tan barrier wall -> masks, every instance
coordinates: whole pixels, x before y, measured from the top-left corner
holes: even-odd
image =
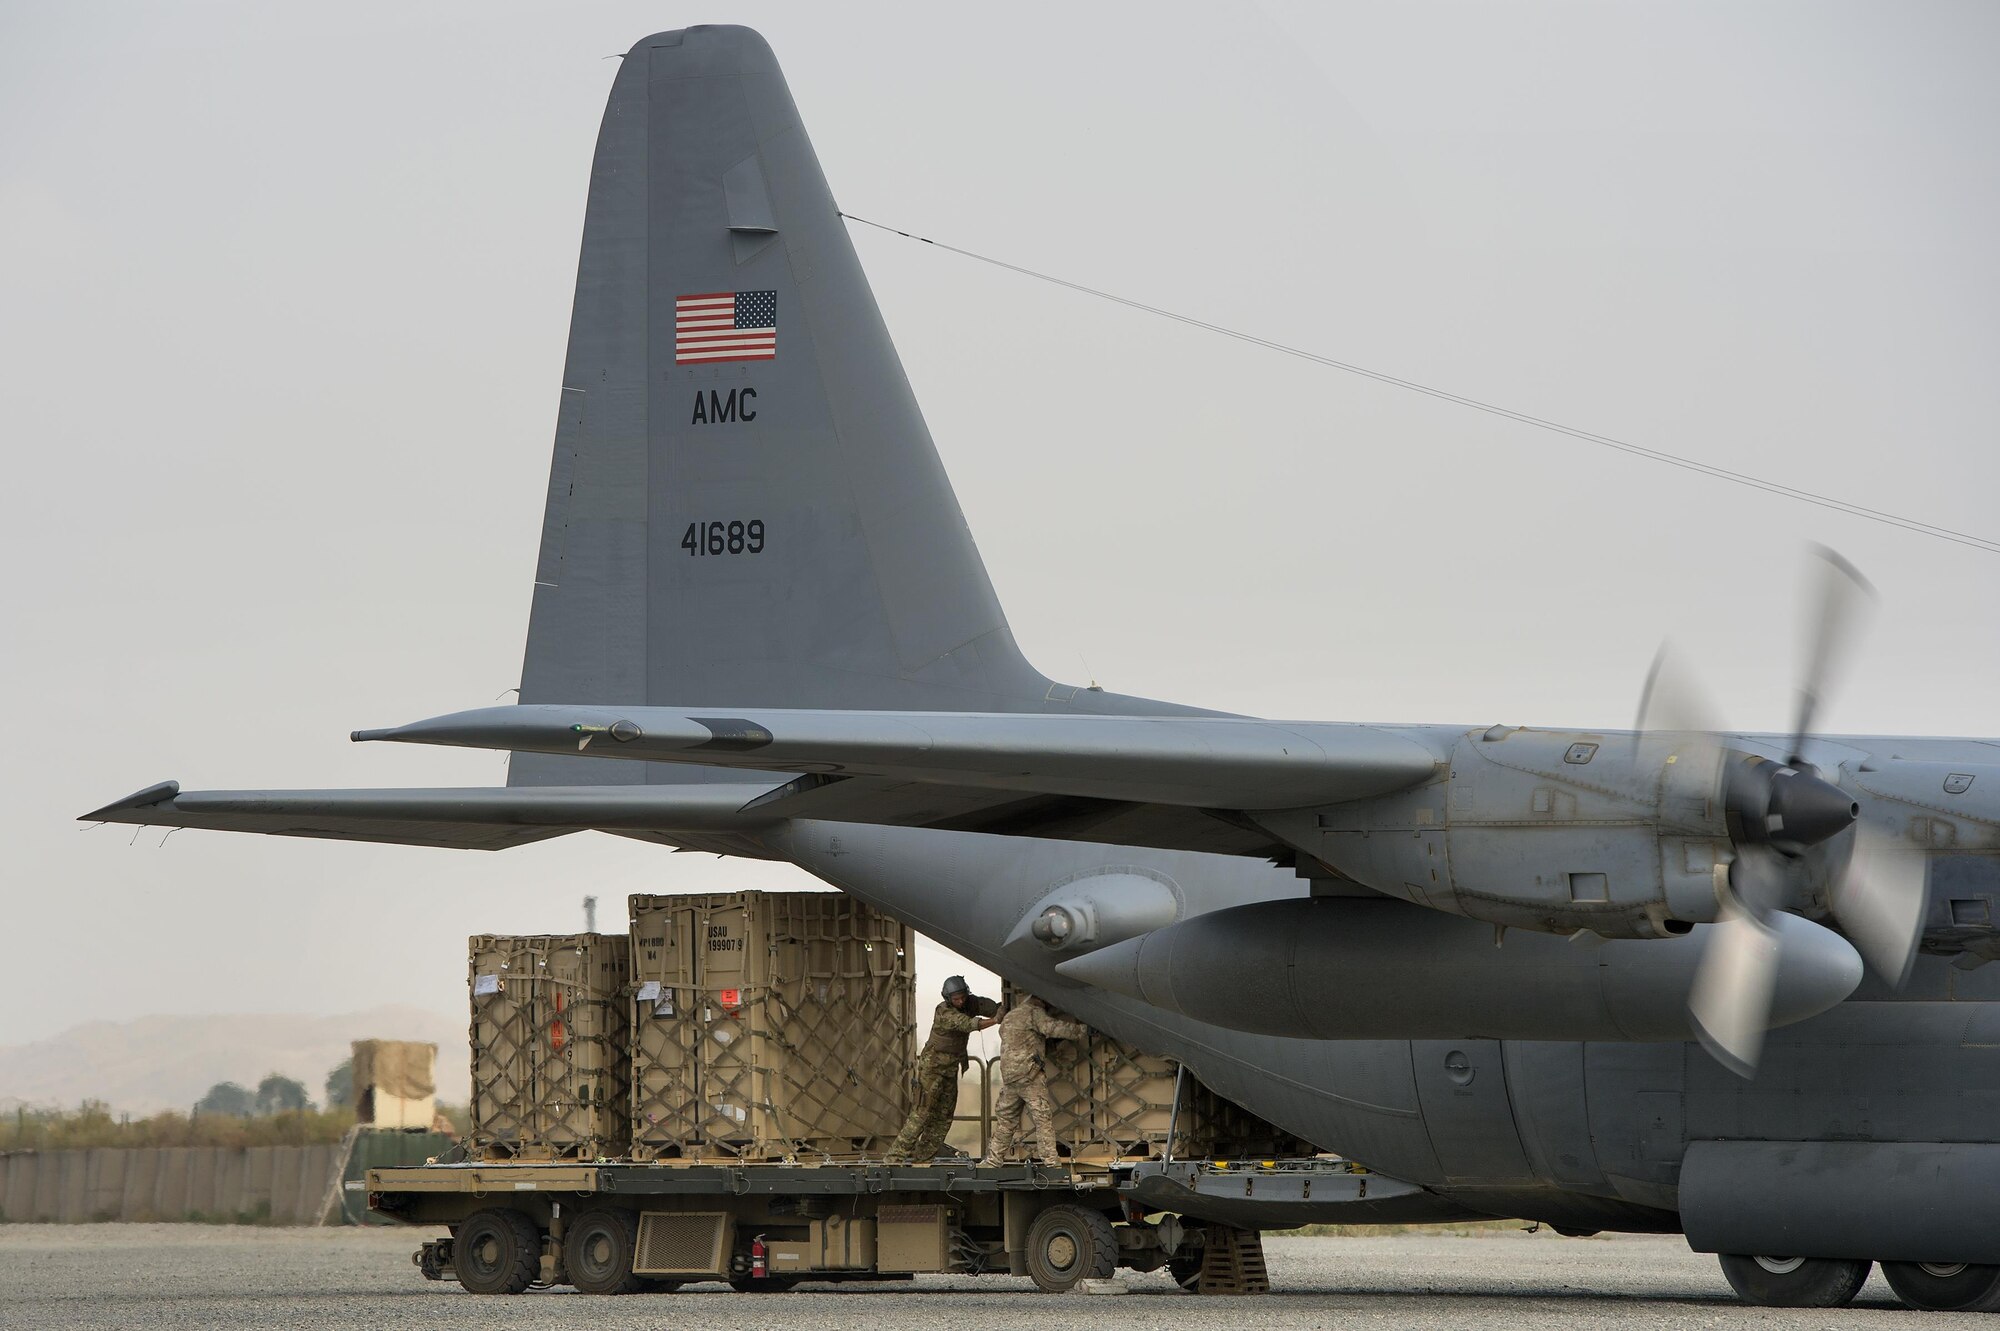
[[[314,1224],[344,1154],[341,1144],[316,1146],[125,1148],[0,1153],[0,1220],[12,1222],[197,1221],[229,1223]]]

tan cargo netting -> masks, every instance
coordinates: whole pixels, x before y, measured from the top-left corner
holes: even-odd
[[[1054,1126],[1060,1149],[1074,1158],[1257,1156],[1299,1158],[1316,1154],[1317,1149],[1203,1086],[1192,1074],[1182,1077],[1177,1063],[1092,1030],[1084,1041],[1049,1041],[1043,1065],[1054,1108]],[[1023,993],[1010,982],[1003,989],[1009,1009]],[[1177,1084],[1180,1100],[1177,1116],[1175,1110]]]
[[[627,1140],[629,942],[621,935],[524,936],[474,936],[470,941],[472,1092],[471,1149],[482,1158],[591,1159],[623,1153]]]
[[[635,950],[632,1148],[634,1157],[777,1159],[878,1154],[897,1133],[908,1107],[914,1028],[913,936],[909,930],[842,893],[794,892],[631,898]]]

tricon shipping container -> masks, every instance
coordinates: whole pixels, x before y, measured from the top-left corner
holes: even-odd
[[[631,897],[633,950],[631,1157],[640,1160],[669,1158],[764,1160],[880,1154],[897,1133],[909,1106],[914,1033],[914,937],[911,930],[845,894],[814,892]]]
[[[629,942],[624,935],[581,934],[562,936],[474,936],[469,940],[470,1042],[472,1059],[471,1152],[482,1159],[594,1159],[623,1153],[627,1146],[629,1090]]]

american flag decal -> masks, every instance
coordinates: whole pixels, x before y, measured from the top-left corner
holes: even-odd
[[[776,293],[772,290],[681,295],[676,300],[675,364],[686,364],[776,359]]]

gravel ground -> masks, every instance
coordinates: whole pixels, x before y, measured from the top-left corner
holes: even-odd
[[[606,1299],[545,1290],[514,1298],[477,1298],[419,1277],[408,1256],[431,1231],[265,1229],[184,1225],[12,1225],[0,1225],[0,1327],[151,1328],[460,1326],[484,1331],[515,1326],[557,1331],[688,1324],[710,1331],[866,1326],[873,1330],[1014,1326],[1045,1330],[1216,1326],[1453,1328],[1583,1326],[1916,1327],[1972,1317],[1904,1312],[1877,1274],[1851,1309],[1830,1312],[1747,1308],[1735,1302],[1712,1258],[1690,1253],[1678,1238],[1629,1236],[1579,1240],[1509,1230],[1462,1237],[1414,1233],[1380,1237],[1271,1238],[1265,1244],[1274,1290],[1270,1297],[1223,1301],[1185,1296],[1163,1273],[1126,1277],[1130,1296],[1041,1296],[1026,1279],[921,1277],[912,1285],[807,1287],[784,1295],[738,1295],[719,1285],[695,1286],[674,1294]]]

